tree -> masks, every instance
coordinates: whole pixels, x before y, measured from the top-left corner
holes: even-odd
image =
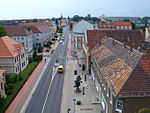
[[[38,19],[36,18],[31,21],[37,23],[38,21]]]
[[[0,105],[1,107],[4,103],[4,97],[3,99],[0,95]]]
[[[5,26],[4,28],[1,24],[0,26],[0,37],[7,36],[8,34],[5,28]]]
[[[150,113],[150,109],[148,108],[142,108],[137,112],[140,113]]]
[[[38,53],[42,53],[43,52],[43,48],[44,47],[40,46],[38,48]]]
[[[33,59],[34,61],[38,61],[38,59],[37,55],[36,48],[34,48]]]
[[[76,16],[73,16],[72,20],[77,22],[81,20],[81,17],[78,15],[74,15]]]
[[[72,30],[73,24],[74,23],[70,23],[70,30]]]

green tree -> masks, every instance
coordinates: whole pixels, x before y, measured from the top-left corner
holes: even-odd
[[[44,47],[40,46],[38,48],[38,53],[42,53],[43,52],[43,48]]]
[[[34,61],[38,61],[38,59],[37,55],[36,48],[34,48],[33,59]]]
[[[39,19],[35,18],[31,21],[34,22],[38,22],[38,20]]]
[[[7,36],[8,34],[5,28],[5,26],[4,28],[1,24],[0,26],[0,37]]]
[[[74,15],[76,16],[73,16],[72,20],[77,22],[81,20],[81,17],[78,15]]]
[[[73,24],[74,23],[70,23],[70,30],[72,30]]]
[[[142,108],[137,112],[140,113],[150,113],[150,109],[148,108]]]
[[[0,105],[1,107],[4,103],[4,97],[3,99],[0,95]]]

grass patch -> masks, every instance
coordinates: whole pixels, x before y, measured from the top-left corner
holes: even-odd
[[[54,52],[54,48],[51,52],[52,55]]]
[[[4,113],[5,111],[11,103],[18,93],[23,85],[21,84],[24,84],[27,80],[38,64],[38,62],[33,62],[29,64],[28,65],[24,71],[22,73],[22,79],[24,80],[20,81],[22,80],[18,80],[14,83],[11,83],[11,87],[13,88],[9,89],[5,89],[10,92],[12,92],[8,95],[7,96],[4,100],[4,104],[1,106],[0,107],[0,113]],[[9,83],[8,85],[10,85]]]

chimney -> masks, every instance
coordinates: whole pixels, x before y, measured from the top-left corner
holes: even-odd
[[[132,45],[131,44],[129,37],[127,38],[128,42],[128,46]]]
[[[131,44],[130,46],[130,50],[132,53],[133,48]]]
[[[115,45],[115,35],[112,41],[112,45]]]
[[[146,57],[149,58],[150,58],[150,49],[147,49],[146,53]]]
[[[123,44],[124,48],[126,48],[126,43],[124,41]]]
[[[135,50],[135,42],[133,42],[133,47]]]

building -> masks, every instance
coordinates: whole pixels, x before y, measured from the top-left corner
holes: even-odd
[[[82,48],[83,42],[85,34],[85,31],[88,30],[93,30],[94,29],[92,24],[91,24],[84,20],[80,21],[80,22],[75,24],[72,31],[72,40],[71,38],[72,42],[72,54],[76,56],[78,54],[76,53],[82,50]]]
[[[0,95],[3,99],[4,98],[6,97],[4,83],[5,85],[5,70],[1,69],[0,70]]]
[[[134,23],[135,23],[140,20],[142,19],[139,17],[105,17],[105,19],[110,20],[112,22],[116,22],[125,20],[129,20]]]
[[[22,44],[22,45],[27,47],[29,53],[30,52],[33,50],[33,43],[32,39],[33,33],[30,28],[25,28],[21,26],[17,25],[15,26],[5,26],[6,29],[8,34],[10,34],[8,35],[12,37],[11,38]]]
[[[54,37],[54,33],[55,31],[52,23],[44,22],[46,23],[21,23],[20,26],[25,27],[23,28],[30,29],[33,33],[32,38],[33,42],[33,46],[37,47],[40,46],[45,46],[43,45],[47,43],[46,42]]]
[[[130,22],[115,22],[111,24],[98,24],[98,28],[101,30],[132,30],[132,26]]]
[[[5,70],[7,71],[5,73],[10,75],[11,74],[15,73],[18,74],[23,71],[26,67],[28,63],[27,50],[28,49],[21,44],[11,38],[7,36],[3,37],[1,37],[0,40],[0,67]]]
[[[150,71],[150,64],[149,55],[145,56],[141,53],[135,49],[134,49],[132,45],[127,47],[126,43],[117,41],[110,37],[105,37],[101,39],[101,41],[90,51],[91,57],[91,69],[92,77],[94,81],[96,87],[99,94],[102,98],[102,105],[105,113],[137,113],[139,109],[146,107],[150,108],[150,75],[149,77]]]
[[[104,37],[111,37],[121,42],[123,42],[127,45],[132,45],[133,47],[134,48],[139,51],[143,51],[144,39],[144,38],[141,31],[139,30],[87,30],[85,33],[83,48],[83,51],[86,56],[85,63],[86,61],[86,68],[90,73],[90,65],[91,65],[89,60],[90,60],[91,55],[90,57],[89,51],[90,51],[94,48],[96,44],[100,42],[100,40]]]

